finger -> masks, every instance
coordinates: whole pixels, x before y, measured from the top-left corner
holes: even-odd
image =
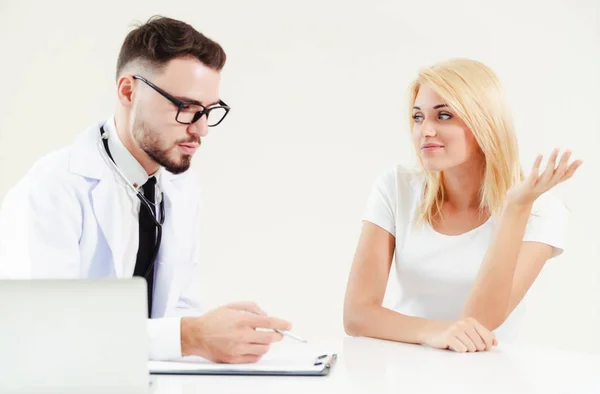
[[[281,341],[284,336],[279,333],[271,331],[272,332],[265,332],[250,330],[245,338],[249,343],[253,343],[267,345],[277,342]]]
[[[475,352],[477,349],[476,345],[473,342],[469,337],[464,331],[460,331],[453,335],[457,338],[464,344],[469,352]]]
[[[493,346],[498,346],[499,343],[496,337],[494,335],[493,342]]]
[[[270,347],[268,346],[269,345],[248,343],[241,346],[240,350],[240,354],[245,355],[262,356],[267,353]]]
[[[583,162],[580,160],[576,160],[570,165],[563,176],[561,180],[561,182],[566,180],[572,177],[576,170],[581,166]]]
[[[467,351],[468,350],[464,343],[457,338],[453,336],[452,336],[447,340],[448,348],[456,352],[463,353]]]
[[[469,337],[476,347],[476,351],[481,351],[485,350],[487,345],[486,344],[482,337],[475,328],[475,326],[472,326],[465,331],[466,335]]]
[[[539,176],[539,172],[541,163],[543,156],[543,155],[539,154],[536,158],[532,167],[532,169],[528,177],[531,182],[531,183],[535,184]]]
[[[553,186],[561,182],[563,177],[567,170],[568,166],[568,162],[571,155],[573,151],[566,150],[561,157],[561,158],[555,171],[553,176],[550,181],[550,184]]]
[[[226,307],[237,310],[241,311],[245,311],[254,313],[258,315],[264,316],[268,315],[263,310],[259,308],[257,304],[253,302],[236,302],[228,304],[227,303]]]
[[[493,342],[495,338],[495,334],[484,326],[479,321],[475,320],[474,321],[474,327],[486,344],[486,346],[490,346],[489,347],[493,346]]]
[[[485,344],[485,350],[489,350],[494,346],[495,336],[494,334],[480,323],[476,322],[474,326],[475,329],[480,336],[483,340]]]
[[[556,158],[557,160],[559,150],[556,147],[552,152],[550,156],[546,165],[546,167],[540,178],[538,183],[545,185],[548,183],[554,174],[556,166]]]
[[[266,316],[251,316],[248,320],[249,325],[253,328],[278,329],[276,330],[291,330],[291,323],[287,321],[278,318]]]

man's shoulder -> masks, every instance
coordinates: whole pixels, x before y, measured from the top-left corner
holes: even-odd
[[[74,147],[73,145],[69,145],[51,152],[47,153],[33,163],[25,177],[28,180],[38,182],[47,186],[54,185],[66,184],[83,180],[83,177],[71,171],[71,159]]]
[[[68,170],[70,157],[72,148],[72,144],[44,154],[44,155],[34,161],[28,172],[28,176],[55,176]]]
[[[74,141],[67,145],[44,154],[39,158],[33,162],[20,183],[25,184],[32,185],[37,188],[41,187],[46,188],[63,188],[69,185],[75,185],[81,182],[85,182],[84,177],[72,171],[72,161],[74,152],[81,147],[81,141],[90,130],[87,130],[76,135]]]

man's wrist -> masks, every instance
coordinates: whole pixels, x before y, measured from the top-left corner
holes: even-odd
[[[182,317],[180,330],[181,334],[181,350],[182,356],[188,356],[195,355],[203,356],[205,352],[203,343],[204,335],[202,331],[202,317]]]
[[[190,317],[182,317],[180,323],[181,348],[182,356],[188,356],[192,354],[191,350],[191,346],[189,333],[190,329]]]

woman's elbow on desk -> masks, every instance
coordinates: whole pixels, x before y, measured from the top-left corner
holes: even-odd
[[[364,336],[365,326],[365,322],[369,320],[365,318],[365,309],[369,307],[365,306],[359,306],[353,305],[351,306],[345,306],[343,315],[343,319],[344,329],[347,334],[354,337],[360,336]]]

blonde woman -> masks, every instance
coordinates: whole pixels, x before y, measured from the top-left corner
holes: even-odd
[[[412,138],[422,169],[413,171],[399,166],[383,174],[377,181],[367,204],[360,238],[350,274],[344,305],[344,326],[348,335],[373,337],[463,352],[490,350],[500,339],[513,337],[521,314],[515,310],[547,261],[562,253],[567,214],[566,207],[546,191],[572,177],[582,161],[570,161],[571,152],[552,151],[544,168],[540,169],[542,155],[538,156],[528,174],[522,173],[513,123],[502,88],[494,72],[479,62],[467,59],[453,59],[422,70],[411,87],[409,104]],[[382,306],[394,254],[400,294],[393,311]]]

